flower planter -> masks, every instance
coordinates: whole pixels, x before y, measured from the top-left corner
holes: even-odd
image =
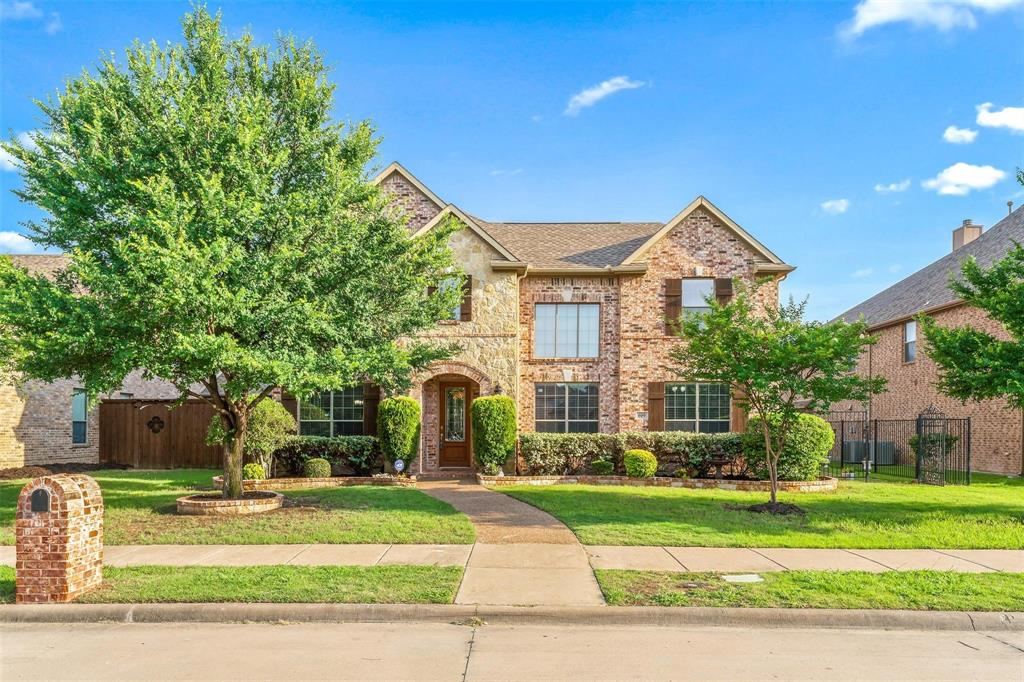
[[[247,479],[242,481],[243,490],[248,491],[271,490],[286,490],[331,487],[342,487],[362,485],[383,486],[414,487],[416,482],[416,477],[362,477],[358,476],[336,477],[318,478],[292,477],[273,478],[258,480]],[[214,486],[220,488],[223,484],[223,477],[218,475],[212,478]]]
[[[282,506],[284,498],[280,493],[268,491],[246,491],[241,499],[225,499],[208,493],[188,495],[177,499],[177,514],[188,515],[227,516],[256,514],[277,509]]]
[[[729,479],[685,479],[670,477],[631,478],[623,476],[579,475],[555,476],[486,476],[478,474],[477,479],[482,485],[498,487],[516,485],[562,485],[566,484],[685,488],[694,489],[714,489],[759,492],[770,492],[770,482],[764,481]],[[829,492],[837,489],[838,479],[829,477],[810,481],[778,481],[778,492]]]

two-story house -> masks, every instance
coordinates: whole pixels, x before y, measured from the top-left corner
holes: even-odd
[[[461,343],[462,351],[450,361],[439,363],[420,376],[412,393],[422,406],[421,459],[409,469],[418,473],[472,467],[469,405],[475,396],[503,392],[516,400],[520,431],[612,433],[625,430],[673,430],[723,432],[742,429],[742,412],[733,406],[728,385],[679,383],[671,370],[668,353],[678,342],[665,323],[686,311],[704,308],[708,295],[726,299],[732,294],[733,280],[772,279],[761,294],[776,303],[778,283],[793,269],[704,197],[698,197],[666,223],[511,223],[482,220],[445,201],[396,162],[374,180],[405,210],[412,234],[424,234],[450,215],[465,227],[452,237],[451,245],[467,277],[462,305],[429,335]],[[302,434],[363,433],[372,428],[371,414],[379,396],[369,387],[322,394],[297,410]]]

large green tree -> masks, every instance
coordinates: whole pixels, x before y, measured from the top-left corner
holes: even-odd
[[[1003,398],[1013,407],[1024,410],[1024,246],[1016,243],[1004,257],[987,268],[981,267],[973,256],[965,259],[961,266],[961,277],[951,281],[949,286],[962,301],[981,310],[1003,326],[1009,338],[1004,338],[970,326],[952,328],[939,325],[933,317],[920,316],[925,336],[925,352],[939,368],[938,388],[945,394],[964,401]],[[1024,171],[1017,170],[1018,181],[1024,186]]]
[[[35,243],[67,252],[71,262],[55,281],[32,275],[0,258],[0,363],[11,376],[48,381],[77,374],[92,396],[116,389],[133,368],[173,383],[183,396],[202,399],[213,405],[227,434],[224,447],[224,496],[240,497],[242,456],[249,414],[278,387],[299,395],[369,379],[396,390],[408,384],[411,373],[454,349],[415,341],[416,333],[434,324],[458,303],[459,291],[438,285],[455,267],[447,245],[451,224],[411,240],[403,221],[366,177],[378,140],[367,122],[347,127],[330,119],[334,89],[316,46],[283,36],[273,47],[255,45],[250,34],[228,40],[217,17],[200,8],[183,17],[183,45],[133,44],[121,64],[112,56],[70,82],[50,100],[37,102],[46,123],[29,147],[14,140],[3,145],[17,160],[25,184],[16,195],[44,210],[48,217],[28,225]]]
[[[686,381],[724,383],[732,386],[734,399],[746,413],[769,416],[754,422],[763,437],[766,460],[771,486],[769,510],[775,511],[777,501],[778,462],[790,432],[802,411],[823,412],[836,402],[847,400],[863,400],[884,388],[884,379],[867,379],[852,371],[862,351],[877,339],[867,334],[866,323],[804,321],[806,301],[798,303],[791,299],[786,305],[761,305],[761,288],[769,285],[763,281],[753,286],[738,284],[733,299],[723,304],[711,297],[708,301],[711,310],[703,314],[684,315],[677,323],[678,334],[685,342],[671,351],[675,372]]]

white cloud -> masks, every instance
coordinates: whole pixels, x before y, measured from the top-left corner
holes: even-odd
[[[642,81],[635,81],[626,76],[616,76],[596,85],[583,90],[571,97],[564,112],[565,115],[574,116],[578,115],[582,109],[592,106],[601,100],[619,91],[640,88],[647,84]]]
[[[922,182],[922,187],[935,190],[941,195],[949,195],[960,196],[967,195],[970,191],[989,188],[1004,178],[1007,173],[990,165],[978,166],[961,162],[959,162],[941,171],[935,178]]]
[[[516,168],[511,170],[499,169],[490,170],[489,175],[494,177],[503,176],[515,176],[521,174],[525,172],[523,168]]]
[[[13,1],[0,3],[0,19],[9,20],[16,20],[37,19],[43,16],[43,12],[30,1],[13,0]]]
[[[0,150],[0,171],[16,171],[18,168],[18,163],[14,156],[1,147]],[[17,140],[29,149],[34,150],[38,148],[28,131],[17,134]]]
[[[47,20],[44,26],[44,31],[49,35],[54,35],[63,29],[62,21],[59,12],[50,12]]]
[[[998,111],[992,111],[993,103],[985,103],[977,106],[977,124],[989,127],[1005,127],[1015,132],[1024,132],[1024,107],[1005,107]]]
[[[827,213],[835,215],[845,213],[848,209],[850,205],[850,201],[844,198],[839,199],[834,199],[825,201],[820,204],[821,209]]]
[[[911,184],[911,180],[909,178],[901,181],[885,184],[878,183],[874,187],[874,191],[881,194],[905,192]]]
[[[959,128],[955,126],[948,126],[943,133],[943,139],[947,142],[953,144],[969,144],[973,142],[978,135],[978,131],[967,129]]]
[[[949,31],[956,28],[974,29],[977,25],[976,11],[994,13],[1024,3],[1024,0],[863,0],[856,5],[853,17],[841,27],[841,36],[851,39],[858,37],[870,29],[888,24],[905,22],[917,27],[932,27],[942,31]]]
[[[874,273],[874,269],[870,267],[855,270],[851,276],[855,278],[861,278],[869,276]]]
[[[543,116],[539,115],[532,115],[530,118],[531,121],[535,123],[539,123],[543,120]]]
[[[898,264],[895,264],[888,266],[887,271],[894,274],[900,272],[902,269],[902,265]]]
[[[0,253],[28,253],[43,252],[42,248],[28,239],[25,235],[11,231],[0,231]]]

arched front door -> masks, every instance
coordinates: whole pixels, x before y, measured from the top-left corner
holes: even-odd
[[[440,382],[438,394],[439,406],[438,413],[440,418],[439,429],[440,440],[439,467],[468,467],[472,465],[471,452],[471,432],[470,405],[472,398],[472,383],[468,380],[445,380]]]

